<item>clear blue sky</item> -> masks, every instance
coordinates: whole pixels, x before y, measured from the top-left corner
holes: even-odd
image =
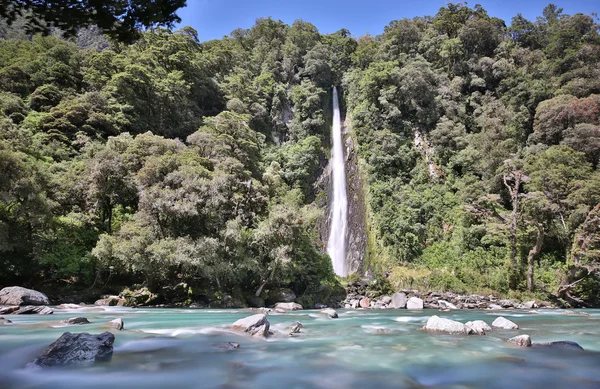
[[[440,7],[447,4],[449,0],[290,0],[187,0],[188,6],[178,11],[178,15],[183,19],[180,27],[188,25],[198,30],[200,41],[220,38],[237,28],[250,28],[258,17],[269,17],[290,24],[298,18],[312,23],[324,34],[331,33],[345,27],[355,36],[361,36],[368,32],[373,35],[378,35],[389,22],[393,20],[416,16],[435,15]],[[548,3],[554,3],[563,8],[566,14],[600,12],[600,0],[481,0],[467,2],[471,8],[479,2],[491,16],[499,17],[509,24],[512,17],[519,13],[532,20],[541,15],[542,10]]]

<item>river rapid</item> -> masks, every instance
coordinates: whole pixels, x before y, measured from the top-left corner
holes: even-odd
[[[115,307],[91,307],[73,310],[55,310],[55,314],[46,316],[4,316],[14,324],[0,325],[0,389],[63,389],[220,388],[224,389],[247,388],[491,388],[600,388],[600,310],[585,310],[590,316],[567,315],[563,310],[537,310],[537,314],[524,311],[456,311],[444,313],[433,310],[416,311],[398,310],[339,310],[339,319],[330,319],[316,311],[307,310],[269,316],[271,327],[278,334],[266,340],[231,332],[227,327],[236,320],[254,313],[249,310],[185,309],[139,309]],[[116,335],[114,354],[111,361],[88,367],[42,369],[24,367],[65,331],[99,333],[108,330]],[[461,336],[427,333],[420,329],[432,314],[463,322],[481,319],[489,324],[500,315],[519,324],[520,330],[495,330],[484,336]],[[504,341],[518,334],[529,334],[534,343],[567,340],[578,342],[587,351],[583,352],[545,348],[519,348]],[[86,316],[92,324],[64,326],[58,321],[75,316]],[[105,323],[119,317],[125,321],[125,331],[111,330]],[[221,352],[215,345],[223,342],[238,342],[241,348]],[[288,336],[289,328],[297,320],[305,325],[300,335]]]

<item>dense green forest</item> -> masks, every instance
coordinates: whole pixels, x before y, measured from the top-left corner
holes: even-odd
[[[509,23],[489,16],[482,7],[450,3],[434,16],[391,21],[382,35],[355,38],[346,29],[324,36],[310,23],[299,20],[290,26],[272,19],[259,19],[250,30],[239,29],[220,40],[201,42],[189,26],[177,31],[157,28],[143,33],[133,44],[110,40],[91,27],[72,37],[29,35],[15,25],[0,27],[0,67],[0,286],[19,284],[57,289],[111,291],[144,286],[159,296],[174,292],[180,301],[208,300],[213,306],[243,305],[279,287],[291,288],[305,305],[324,302],[340,290],[320,236],[328,195],[318,184],[330,155],[331,85],[340,85],[351,134],[357,142],[367,201],[368,253],[365,267],[384,289],[410,288],[505,294],[535,292],[546,298],[553,294],[573,304],[598,301],[600,259],[600,172],[600,27],[590,15],[567,15],[551,4],[535,22],[518,15]]]

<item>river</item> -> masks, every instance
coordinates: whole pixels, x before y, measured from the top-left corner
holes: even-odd
[[[74,310],[56,310],[53,316],[4,316],[15,323],[0,326],[0,389],[169,388],[285,388],[545,388],[600,388],[600,310],[585,310],[590,316],[572,316],[561,310],[538,310],[538,314],[521,311],[456,311],[443,313],[433,310],[418,311],[396,310],[339,310],[339,319],[330,319],[316,311],[307,310],[269,316],[271,328],[279,333],[267,340],[248,337],[228,330],[228,324],[253,313],[248,310],[183,309],[139,309],[115,307],[93,307]],[[118,316],[125,321],[125,331],[112,331],[116,337],[112,361],[85,368],[33,369],[24,366],[65,331],[97,333],[110,330],[105,324]],[[480,319],[489,323],[501,315],[517,323],[520,330],[495,330],[484,336],[459,336],[427,333],[421,330],[428,317],[434,314],[463,322]],[[519,348],[504,341],[517,334],[529,334],[534,342],[568,340],[578,342],[587,352],[580,352],[542,348]],[[86,316],[92,324],[65,327],[58,321],[75,316]],[[231,351],[219,351],[213,346],[222,342],[238,342],[241,348]],[[304,328],[301,334],[291,337],[286,334],[294,321],[302,321]]]

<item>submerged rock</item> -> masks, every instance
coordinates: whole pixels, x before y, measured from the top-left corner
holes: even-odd
[[[269,333],[270,324],[268,320],[266,315],[262,314],[257,314],[239,320],[232,324],[231,328],[235,330],[242,331],[249,334],[253,336],[262,336],[266,337]]]
[[[329,308],[319,311],[324,314],[325,314],[330,318],[338,318],[338,314],[337,313],[334,309]]]
[[[109,322],[108,324],[112,327],[120,331],[124,329],[124,323],[122,319],[120,317]]]
[[[464,324],[469,328],[472,329],[474,333],[481,335],[485,335],[487,331],[492,331],[492,329],[485,321],[481,320],[476,320],[474,321],[470,321]]]
[[[222,351],[230,351],[234,350],[239,349],[240,345],[239,343],[233,342],[226,342],[222,343],[214,344],[212,347],[217,350]]]
[[[275,309],[292,310],[303,310],[303,306],[299,304],[294,302],[281,302],[276,304],[275,305]]]
[[[520,327],[515,323],[503,317],[498,317],[493,321],[492,326],[493,327],[501,328],[510,330],[517,329]]]
[[[50,301],[46,295],[40,292],[31,289],[27,289],[22,287],[15,286],[13,287],[7,287],[0,290],[0,305],[15,305],[19,306],[24,305],[49,305]]]
[[[410,298],[409,298],[406,304],[406,308],[410,310],[422,310],[424,306],[423,300],[417,297],[412,297]]]
[[[66,331],[61,337],[49,346],[43,354],[32,362],[33,365],[48,367],[53,366],[76,365],[90,365],[98,361],[106,361],[111,359],[113,353],[114,335],[108,331],[98,335],[85,333],[73,334]]]
[[[578,343],[570,341],[554,341],[556,342],[540,343],[535,343],[531,346],[536,347],[548,347],[562,349],[575,350],[580,351],[584,351],[583,347],[578,344]]]
[[[510,339],[506,342],[515,344],[521,347],[529,347],[533,344],[529,335],[523,334],[525,335],[521,335],[510,338]]]
[[[473,330],[464,324],[457,321],[452,320],[435,316],[433,316],[428,319],[426,325],[422,328],[427,331],[440,332],[450,334],[469,334],[473,333]]]
[[[53,314],[53,310],[51,308],[44,306],[27,306],[19,309],[13,312],[12,314],[16,315],[23,314],[37,314],[44,315]]]
[[[62,323],[68,324],[75,325],[89,324],[90,323],[88,319],[84,317],[73,317],[75,318],[70,318],[62,321]]]

